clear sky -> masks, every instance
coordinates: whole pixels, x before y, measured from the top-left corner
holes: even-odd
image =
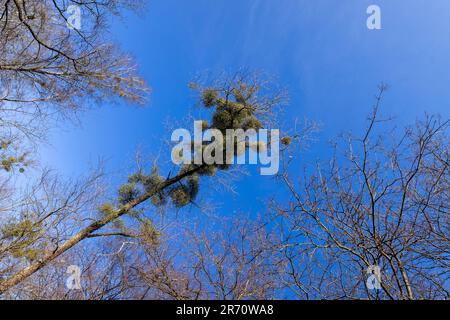
[[[305,117],[322,122],[323,126],[318,143],[311,148],[305,158],[310,159],[321,158],[328,154],[327,141],[337,133],[348,130],[361,130],[380,82],[385,82],[391,86],[383,105],[383,113],[396,116],[399,124],[409,124],[424,113],[439,113],[447,119],[450,115],[450,0],[186,0],[150,0],[150,5],[140,18],[132,15],[114,22],[112,35],[124,49],[135,57],[141,73],[152,88],[150,100],[145,108],[106,105],[80,115],[81,125],[63,124],[52,132],[49,146],[43,151],[43,162],[67,176],[77,176],[100,157],[106,159],[106,170],[113,173],[113,181],[123,182],[133,163],[134,153],[139,146],[152,155],[163,151],[165,158],[170,156],[170,149],[165,149],[160,141],[171,137],[164,124],[182,118],[194,104],[193,96],[186,84],[199,72],[234,71],[242,67],[263,71],[277,77],[279,84],[290,91],[290,104],[283,120],[287,123],[293,119]],[[229,215],[235,210],[256,212],[262,208],[258,200],[269,192],[276,192],[276,186],[271,178],[253,175],[236,184],[240,196],[221,200],[225,203],[219,211]],[[366,9],[371,3],[381,6],[382,30],[368,30],[366,26]]]

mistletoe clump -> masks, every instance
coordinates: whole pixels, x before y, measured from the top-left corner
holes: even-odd
[[[203,131],[214,129],[218,130],[225,136],[228,129],[246,131],[251,129],[255,132],[264,127],[262,119],[279,101],[277,97],[268,97],[262,93],[262,86],[260,82],[254,79],[249,79],[245,77],[237,77],[214,86],[202,87],[196,84],[191,86],[200,92],[200,104],[206,109],[211,111],[211,120],[202,120],[201,127]],[[213,176],[220,170],[227,170],[232,165],[226,161],[222,164],[206,164],[202,158],[202,163],[183,165],[175,177],[182,176],[174,183],[168,185],[164,184],[172,177],[165,178],[159,174],[159,169],[155,166],[148,175],[141,171],[129,177],[127,183],[120,187],[118,201],[120,205],[124,205],[145,194],[151,194],[150,198],[153,205],[160,207],[170,203],[179,208],[183,207],[194,202],[199,192],[201,176]],[[237,137],[229,142],[226,138],[220,148],[214,150],[211,155],[215,157],[215,152],[221,152],[226,160],[227,144],[232,143],[235,157],[241,155],[251,146],[246,142],[243,149]],[[203,152],[212,142],[203,142],[199,151]],[[193,159],[197,151],[193,143],[190,150]],[[257,151],[264,150],[264,146],[258,146]]]

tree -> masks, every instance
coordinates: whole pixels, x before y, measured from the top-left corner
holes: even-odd
[[[221,219],[220,224],[227,226],[219,231],[214,229],[218,227],[213,224],[205,230],[186,230],[183,236],[183,240],[178,246],[171,246],[169,241],[159,246],[145,246],[144,262],[131,266],[137,277],[136,282],[144,288],[141,298],[156,299],[196,300],[200,299],[223,300],[273,299],[279,286],[277,279],[280,270],[273,262],[269,246],[271,237],[261,225],[261,220],[253,220],[248,217],[241,217],[230,219]],[[181,258],[183,263],[178,263],[174,260]]]
[[[138,77],[131,60],[114,45],[103,42],[108,29],[107,20],[111,15],[117,15],[124,9],[138,9],[141,3],[137,1],[115,0],[85,2],[52,0],[1,0],[0,6],[0,154],[2,215],[0,223],[3,231],[0,243],[0,256],[11,255],[16,259],[23,256],[32,261],[37,260],[37,242],[44,251],[43,230],[49,231],[57,219],[69,214],[70,206],[84,197],[84,192],[80,185],[74,187],[72,195],[55,190],[57,179],[45,171],[28,192],[21,192],[17,182],[28,166],[37,169],[34,152],[38,143],[45,139],[47,131],[62,118],[71,117],[79,110],[94,102],[113,101],[120,98],[139,103],[143,102],[148,90],[143,80]],[[83,15],[81,29],[69,28],[68,19],[70,6],[76,6]],[[4,265],[0,262],[0,270],[5,266],[4,272],[11,271],[10,264]],[[87,191],[93,181],[89,179],[84,184]],[[65,186],[71,191],[70,184]],[[44,213],[42,207],[49,211]]]
[[[201,176],[213,176],[217,170],[227,170],[230,166],[226,164],[206,164],[202,159],[202,163],[182,166],[176,175],[161,176],[157,167],[152,168],[148,174],[141,170],[130,176],[128,182],[119,189],[117,200],[113,203],[103,203],[98,210],[101,216],[88,224],[83,223],[78,226],[78,230],[68,237],[54,239],[54,246],[44,248],[35,253],[32,261],[29,265],[13,274],[0,282],[0,294],[20,283],[84,240],[95,237],[112,236],[123,236],[123,233],[112,233],[102,234],[97,231],[115,222],[125,215],[137,218],[141,222],[146,221],[151,228],[151,220],[143,220],[140,206],[149,200],[156,206],[160,206],[170,200],[175,207],[182,207],[191,203],[197,196],[199,189]],[[204,127],[204,131],[209,128],[220,130],[224,132],[228,129],[246,129],[250,126],[256,128],[263,127],[264,116],[279,104],[282,95],[262,86],[262,82],[257,78],[240,73],[232,77],[216,83],[206,88],[199,86],[195,86],[200,92],[200,99],[204,107],[212,110],[212,125]],[[6,251],[10,251],[11,245],[18,238],[26,237],[32,239],[24,244],[27,251],[36,244],[33,234],[41,232],[42,219],[32,219],[28,217],[12,225],[12,229],[18,228],[19,232],[9,232],[9,228],[2,231],[5,241]],[[234,140],[232,146],[236,148],[238,141]],[[226,144],[220,152],[225,152]],[[203,148],[207,147],[208,143],[204,143]],[[23,226],[23,220],[28,222]],[[190,149],[193,154],[196,150]],[[52,216],[48,213],[45,217]],[[82,215],[82,211],[76,213]]]
[[[0,83],[1,87],[0,98],[0,119],[2,143],[8,145],[15,141],[26,139],[34,140],[43,136],[51,120],[56,120],[62,116],[69,116],[93,102],[110,101],[118,97],[139,103],[144,101],[147,89],[143,80],[138,77],[131,60],[114,45],[105,42],[108,18],[113,14],[118,14],[123,9],[139,8],[138,2],[123,0],[91,1],[87,2],[51,0],[1,0],[0,5]],[[77,6],[82,14],[82,29],[69,28],[67,11],[70,6]]]
[[[288,205],[275,205],[281,234],[277,254],[280,260],[286,262],[286,271],[281,279],[300,298],[343,299],[449,299],[448,285],[449,247],[449,147],[448,134],[449,120],[443,121],[434,116],[428,116],[413,127],[408,127],[401,135],[388,129],[388,121],[379,116],[379,105],[386,87],[382,86],[373,112],[369,118],[367,130],[361,138],[344,135],[344,157],[339,157],[339,150],[343,149],[343,143],[336,143],[334,155],[328,165],[318,162],[316,170],[306,169],[305,174],[299,182],[287,171],[281,177],[292,198]],[[381,270],[381,289],[369,291],[366,285],[367,271],[370,266],[379,266]]]
[[[45,169],[37,180],[20,189],[18,181],[35,165],[35,146],[59,119],[72,116],[93,102],[103,103],[123,99],[136,103],[144,103],[148,89],[137,73],[131,60],[113,44],[107,42],[108,19],[126,9],[138,10],[141,2],[128,0],[81,1],[63,0],[0,0],[0,295],[18,298],[101,299],[127,298],[202,299],[266,299],[284,297],[340,299],[388,299],[448,298],[449,235],[449,178],[448,121],[428,116],[414,127],[407,128],[402,135],[388,130],[387,121],[380,118],[379,106],[386,87],[382,86],[366,131],[360,139],[346,134],[343,142],[335,144],[334,156],[325,164],[320,161],[315,169],[307,168],[300,182],[289,167],[290,157],[285,158],[285,170],[279,177],[291,196],[289,203],[277,201],[262,220],[238,217],[224,232],[188,230],[175,244],[153,224],[153,211],[166,205],[175,210],[195,203],[204,179],[216,179],[216,174],[230,169],[230,165],[201,163],[183,166],[164,173],[157,163],[151,168],[137,170],[110,200],[100,169],[81,181],[66,182]],[[248,74],[239,73],[204,86],[192,85],[199,93],[199,104],[210,112],[210,119],[203,121],[203,130],[252,129],[269,128],[276,109],[285,96],[258,78]],[[86,285],[81,292],[68,293],[62,286],[66,275],[59,267],[66,264],[67,259],[76,259],[82,268]],[[371,292],[366,285],[367,271],[373,265],[381,268],[381,290]],[[305,142],[309,130],[316,130],[313,124],[305,132],[283,137],[282,142],[285,149],[297,142]],[[81,29],[70,26],[68,8],[73,5],[82,12]],[[206,142],[201,145],[201,152],[211,145]],[[231,148],[238,149],[238,142],[233,140]],[[200,151],[190,148],[190,156]],[[227,144],[219,152],[225,155]],[[186,249],[183,255],[178,248]]]

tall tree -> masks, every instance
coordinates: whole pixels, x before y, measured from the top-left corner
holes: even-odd
[[[282,278],[299,298],[342,299],[446,299],[450,297],[448,289],[450,200],[449,142],[448,137],[449,121],[430,116],[401,132],[390,130],[389,121],[380,116],[379,105],[386,87],[382,86],[373,111],[369,118],[367,129],[362,136],[344,135],[343,140],[335,145],[334,155],[329,162],[320,161],[315,168],[308,168],[300,180],[294,173],[285,172],[281,177],[291,196],[290,204],[275,206],[280,225],[279,260],[287,262],[286,272]],[[380,290],[369,290],[366,281],[375,267],[380,267]]]
[[[199,191],[201,176],[214,176],[218,170],[226,170],[230,168],[230,164],[222,164],[218,163],[210,164],[202,157],[200,163],[182,166],[175,175],[161,176],[159,168],[153,167],[148,174],[141,170],[130,176],[128,182],[119,188],[118,197],[115,202],[102,204],[98,210],[101,215],[89,223],[79,223],[77,231],[70,235],[55,238],[52,245],[33,252],[33,258],[30,264],[14,272],[9,272],[10,276],[0,282],[0,294],[20,283],[84,240],[95,237],[112,236],[123,236],[123,233],[114,233],[100,234],[99,230],[109,225],[126,215],[138,218],[142,213],[139,207],[149,200],[157,207],[169,201],[176,207],[183,207],[193,202]],[[267,86],[258,77],[239,73],[234,76],[219,81],[208,87],[194,86],[199,92],[200,101],[205,108],[211,110],[211,121],[204,120],[202,130],[215,129],[223,133],[228,129],[258,129],[264,127],[264,121],[279,104],[283,100],[284,94]],[[38,218],[27,216],[17,222],[7,226],[3,231],[2,246],[6,252],[10,251],[14,243],[19,239],[27,239],[22,250],[30,250],[36,244],[34,234],[46,233],[44,220],[59,219],[58,214],[48,213]],[[233,150],[239,149],[240,141],[235,140],[225,143],[215,151],[225,154],[230,143]],[[201,146],[201,153],[213,142],[204,142]],[[191,146],[190,152],[194,157],[199,151]],[[78,210],[76,214],[89,216],[89,213]],[[250,144],[244,144],[246,150]],[[151,219],[148,223],[151,229]]]
[[[108,20],[127,9],[139,9],[143,3],[137,1],[117,0],[95,1],[35,0],[0,0],[0,154],[1,212],[0,221],[3,231],[0,242],[0,256],[25,256],[34,260],[36,250],[26,247],[37,244],[42,237],[41,230],[54,215],[72,210],[68,207],[83,198],[84,191],[75,187],[72,194],[59,193],[61,198],[56,200],[55,179],[45,172],[29,192],[20,193],[16,182],[29,165],[35,165],[37,143],[46,137],[47,131],[62,118],[71,117],[77,111],[97,102],[113,101],[119,98],[138,103],[143,103],[148,90],[143,80],[138,77],[131,60],[112,43],[107,43]],[[30,208],[43,193],[47,196],[32,213]],[[80,12],[79,25],[75,27],[71,21],[71,14]],[[0,263],[0,267],[10,271],[9,266]],[[50,212],[44,213],[43,207]],[[45,205],[52,203],[56,206]]]

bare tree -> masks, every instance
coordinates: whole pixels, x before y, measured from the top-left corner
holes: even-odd
[[[145,246],[145,262],[132,267],[136,272],[137,276],[146,289],[141,298],[186,300],[201,299],[237,300],[254,299],[270,299],[275,296],[275,291],[278,287],[276,276],[280,272],[272,261],[269,248],[270,243],[267,239],[272,236],[267,233],[260,220],[253,221],[248,217],[238,219],[221,219],[220,223],[222,227],[220,231],[216,231],[217,225],[210,223],[210,227],[200,231],[196,229],[189,229],[183,234],[178,233],[179,241],[165,241],[158,246]]]
[[[280,233],[279,248],[276,253],[281,261],[287,262],[282,281],[300,298],[319,299],[354,299],[358,298],[381,299],[449,299],[448,283],[449,271],[449,190],[449,147],[448,134],[449,120],[443,121],[437,117],[427,116],[413,127],[406,128],[402,135],[389,129],[389,120],[380,118],[379,107],[386,87],[382,85],[363,137],[343,136],[343,142],[334,144],[334,155],[328,163],[320,162],[313,168],[306,168],[303,177],[298,180],[286,171],[281,177],[292,198],[287,206],[274,204]],[[379,266],[381,270],[381,290],[369,290],[366,285],[367,271],[370,266]],[[344,149],[344,157],[338,155]]]
[[[43,177],[30,184],[29,190],[23,191],[24,180],[30,180],[36,172],[24,172],[32,165],[37,170],[35,163],[37,143],[45,139],[48,129],[56,124],[59,119],[69,117],[93,102],[110,101],[121,98],[138,103],[143,102],[148,90],[143,80],[138,77],[131,60],[114,45],[104,41],[108,28],[107,19],[127,9],[140,9],[139,2],[123,0],[91,1],[38,0],[1,0],[0,5],[0,181],[1,186],[0,245],[0,277],[4,278],[38,260],[44,255],[49,255],[70,232],[73,236],[74,221],[78,220],[78,226],[90,218],[87,214],[95,203],[98,193],[90,187],[98,178],[97,174],[83,183],[65,184],[44,169]],[[69,20],[71,5],[80,10],[81,28],[76,30]],[[87,190],[91,192],[88,197]]]
[[[122,0],[93,1],[47,0],[1,0],[0,5],[0,138],[3,146],[9,146],[14,142],[35,142],[37,138],[44,138],[50,125],[62,117],[72,116],[74,112],[94,103],[106,100],[113,101],[117,96],[138,103],[143,102],[148,90],[143,80],[138,76],[130,58],[125,55],[113,44],[105,42],[107,38],[107,19],[125,9],[138,9],[141,2]],[[81,29],[75,29],[68,21],[70,14],[69,7],[76,7],[80,13]],[[23,162],[24,158],[16,158],[13,164]],[[9,155],[2,159],[6,161],[13,155]]]

